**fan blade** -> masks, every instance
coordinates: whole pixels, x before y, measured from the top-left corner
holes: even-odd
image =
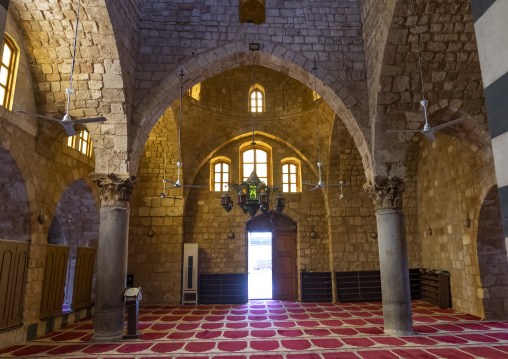
[[[451,126],[460,122],[464,121],[464,119],[462,118],[459,119],[447,122],[443,124],[433,127],[434,131],[437,131],[444,128]]]
[[[307,191],[312,191],[317,189],[321,187],[322,186],[317,186],[315,187],[310,189]]]
[[[169,180],[163,179],[163,181],[173,184],[175,187],[176,185],[176,183]]]
[[[421,132],[421,130],[388,130],[385,132],[390,133],[395,133],[399,132],[404,133],[410,133]]]
[[[49,120],[55,121],[57,122],[61,122],[61,120],[45,116],[33,113],[23,111],[19,110],[15,111],[17,112],[30,115],[37,117],[43,118]]]
[[[317,185],[312,183],[302,182],[303,184],[308,185],[317,186]]]
[[[428,140],[432,142],[436,141],[436,139],[434,135],[433,131],[422,131],[422,132]]]
[[[81,119],[73,120],[74,123],[79,123],[77,124],[85,123],[100,122],[104,122],[108,120],[104,117],[99,117],[97,118],[93,118]]]
[[[69,136],[75,136],[77,134],[73,126],[72,122],[70,123],[62,121],[59,122],[63,125],[63,126]]]

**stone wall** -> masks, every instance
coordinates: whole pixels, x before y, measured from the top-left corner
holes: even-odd
[[[182,217],[185,200],[161,199],[160,194],[163,188],[171,184],[161,181],[165,178],[176,182],[177,175],[178,149],[178,135],[173,110],[170,106],[164,115],[151,132],[148,141],[146,142],[137,177],[137,183],[131,198],[131,208],[129,244],[128,272],[134,275],[134,285],[143,287],[143,302],[148,303],[177,303],[180,299],[180,287],[182,247]],[[163,191],[169,196],[182,198],[183,194],[182,188]],[[153,236],[148,235],[150,230],[154,232]],[[166,157],[166,137],[168,140]],[[185,164],[183,170],[189,168]]]
[[[377,244],[377,238],[372,238],[369,234],[377,232],[373,201],[363,189],[366,179],[362,164],[361,157],[343,123],[337,118],[332,133],[333,141],[330,150],[330,158],[328,183],[337,184],[341,180],[349,184],[343,188],[344,198],[340,199],[341,189],[337,187],[329,187],[327,191],[329,207],[330,229],[332,252],[333,271],[379,270],[379,256]]]
[[[450,272],[452,307],[459,311],[484,316],[482,300],[483,294],[478,290],[481,286],[476,242],[480,209],[484,197],[495,182],[494,167],[491,156],[486,162],[475,149],[463,141],[443,135],[437,134],[437,142],[421,141],[418,163],[418,182],[417,186],[418,200],[418,231],[421,242],[422,266],[426,268],[440,269]],[[472,225],[467,229],[466,221],[469,216]]]
[[[483,297],[483,304],[486,319],[506,320],[508,317],[508,264],[505,238],[503,232],[500,209],[500,203],[497,186],[493,186],[486,195],[481,206],[478,221],[478,229],[477,248],[481,288],[477,290],[478,295]]]
[[[189,194],[186,207],[184,237],[186,242],[194,242],[199,244],[200,250],[200,260],[199,267],[201,273],[245,273],[246,262],[245,253],[246,240],[245,235],[245,223],[250,217],[237,208],[228,213],[220,206],[220,197],[223,192],[202,191],[197,189],[192,189]],[[326,208],[323,194],[319,190],[311,192],[305,190],[310,188],[306,185],[304,191],[300,193],[284,194],[286,201],[286,209],[284,213],[297,223],[298,229],[297,241],[299,269],[322,271],[329,271],[329,238],[327,230]],[[283,143],[259,135],[255,142],[263,142],[272,147],[273,184],[280,184],[282,180],[281,160],[288,157],[302,158]],[[231,159],[231,183],[240,183],[239,152],[240,145],[250,142],[250,138],[242,138],[223,147],[213,155],[226,157]],[[210,166],[207,162],[199,172],[194,184],[208,186],[210,179]],[[301,161],[301,176],[306,181],[316,181],[307,162]],[[232,241],[226,237],[229,229],[236,235]],[[311,238],[309,234],[314,229],[319,235],[315,238]],[[272,210],[275,195],[271,195],[271,208]],[[231,196],[235,198],[235,193],[231,191]]]

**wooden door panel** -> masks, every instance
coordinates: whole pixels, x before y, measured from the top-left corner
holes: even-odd
[[[0,329],[4,329],[8,327],[8,320],[10,311],[11,293],[12,273],[12,269],[15,261],[16,243],[0,242],[0,253],[1,257],[0,268]]]
[[[12,299],[9,320],[8,326],[11,327],[21,324],[22,320],[22,313],[23,309],[22,307],[24,287],[28,263],[28,243],[18,243],[17,246],[15,269],[13,277],[12,295]]]
[[[78,248],[74,283],[73,294],[72,309],[79,309],[91,305],[91,299],[93,280],[94,269],[95,265],[96,249],[80,247]]]
[[[297,297],[296,282],[297,284],[296,261],[296,233],[279,233],[275,232],[272,239],[272,252],[273,270],[272,274],[273,288],[273,299],[282,300],[295,300]]]
[[[63,304],[66,275],[69,249],[68,247],[52,245],[46,245],[46,263],[44,277],[41,305],[40,319],[43,319],[61,313]]]
[[[42,292],[41,305],[40,318],[42,318],[50,316],[51,295],[52,277],[55,256],[56,254],[56,248],[53,246],[46,246],[46,260],[44,274],[43,288]]]

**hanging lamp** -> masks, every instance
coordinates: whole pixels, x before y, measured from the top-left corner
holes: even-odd
[[[282,194],[280,186],[269,186],[260,180],[256,172],[256,163],[254,163],[254,168],[247,180],[243,181],[239,184],[229,184],[229,188],[231,188],[237,192],[237,205],[242,209],[245,214],[249,214],[252,219],[255,216],[259,208],[263,214],[267,214],[269,210],[270,195],[274,192],[279,192],[279,193],[275,200],[275,209],[280,213],[282,213],[285,207],[285,199]],[[228,213],[233,207],[232,201],[227,191],[221,197],[221,205]],[[253,111],[251,109],[252,135],[252,148],[255,149],[255,123]],[[254,73],[254,51],[253,49],[252,66],[252,86],[255,86]]]

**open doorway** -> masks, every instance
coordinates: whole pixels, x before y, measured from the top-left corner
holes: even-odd
[[[248,232],[248,295],[249,299],[272,299],[272,232]]]

